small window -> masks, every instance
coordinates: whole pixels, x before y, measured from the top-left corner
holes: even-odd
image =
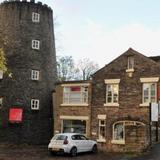
[[[32,49],[35,49],[39,50],[40,48],[40,41],[38,40],[32,40]]]
[[[133,56],[129,56],[128,59],[128,65],[127,69],[134,69],[134,57]]]
[[[39,100],[37,99],[31,99],[31,109],[34,110],[39,110]]]
[[[107,89],[106,96],[106,102],[109,103],[118,103],[118,99],[119,89],[119,85],[117,84],[107,84],[106,91]]]
[[[32,70],[31,73],[31,79],[34,80],[39,80],[39,71],[37,70]]]
[[[40,22],[40,14],[38,13],[32,12],[32,22]]]
[[[105,136],[106,132],[105,134],[106,130],[105,132],[106,129],[105,120],[103,120],[99,119],[99,135],[98,133],[99,138],[98,136],[99,140],[105,140]]]
[[[2,108],[3,102],[3,98],[1,96],[0,98],[0,110]]]
[[[3,72],[4,71],[0,70],[0,79],[3,79]]]
[[[157,84],[155,83],[143,83],[143,103],[145,103],[156,102],[157,100]]]

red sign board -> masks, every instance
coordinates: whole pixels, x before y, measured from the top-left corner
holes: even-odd
[[[81,87],[77,86],[73,86],[75,87],[71,87],[71,91],[80,91],[81,89]]]
[[[23,109],[19,108],[11,108],[9,111],[9,121],[12,123],[18,123],[22,122]]]

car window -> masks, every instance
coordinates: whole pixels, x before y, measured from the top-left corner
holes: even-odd
[[[70,138],[72,138],[72,140],[81,140],[80,135],[74,135]]]
[[[68,136],[62,135],[55,135],[53,138],[53,140],[65,140],[67,137]]]
[[[87,140],[87,139],[84,135],[80,135],[80,139],[83,140]]]
[[[87,138],[83,135],[74,135],[70,138],[72,138],[72,140],[87,140]]]

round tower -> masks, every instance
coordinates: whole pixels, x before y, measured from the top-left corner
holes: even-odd
[[[53,24],[53,18],[52,9],[45,4],[39,2],[37,3],[33,0],[28,1],[26,0],[9,0],[0,4],[0,33],[6,41],[4,48],[7,60],[7,66],[10,74],[4,74],[0,81],[0,142],[23,143],[30,143],[34,144],[47,143],[52,135],[53,118],[52,117],[53,113],[52,106],[52,92],[54,89],[54,85],[56,78],[56,61],[55,46]]]

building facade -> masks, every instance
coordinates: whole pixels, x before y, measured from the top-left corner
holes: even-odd
[[[54,105],[54,109],[53,107],[54,113],[54,133],[69,132],[77,132],[82,133],[88,136],[90,136],[90,132],[91,125],[90,127],[91,121],[91,82],[89,81],[73,81],[71,82],[66,82],[57,84],[55,92],[53,93]]]
[[[91,92],[88,92],[88,96],[90,100],[88,104],[88,108],[89,112],[86,112],[86,108],[82,105],[80,109],[76,104],[73,108],[72,104],[69,104],[63,108],[63,104],[65,100],[66,93],[65,92],[65,83],[60,84],[62,85],[57,85],[57,89],[55,95],[55,99],[59,102],[54,105],[56,108],[54,113],[57,118],[55,118],[55,126],[54,131],[64,132],[64,129],[59,129],[64,127],[60,118],[66,115],[70,117],[73,116],[77,117],[77,120],[80,120],[78,116],[83,115],[90,117],[90,123],[86,126],[86,130],[91,131],[87,133],[87,135],[98,142],[99,148],[107,151],[118,152],[142,151],[146,149],[150,146],[151,142],[158,141],[155,138],[157,134],[156,129],[158,130],[158,125],[152,122],[152,128],[150,125],[150,102],[158,103],[160,98],[159,92],[160,80],[160,68],[159,57],[147,57],[130,48],[130,49],[117,58],[107,65],[92,75],[92,81],[90,82]],[[74,124],[69,131],[68,129],[67,132],[81,132],[78,130],[74,130]],[[74,82],[70,82],[69,86],[72,88]],[[66,128],[70,126],[70,124],[65,123]],[[76,96],[73,91],[72,96]],[[78,86],[75,82],[74,85],[76,87]],[[58,121],[62,123],[56,124]],[[61,92],[61,97],[58,93]],[[84,84],[83,80],[81,83]],[[58,129],[57,124],[60,128]]]
[[[44,4],[44,5],[40,2],[36,3],[32,0],[29,2],[26,0],[20,1],[14,0],[12,1],[5,1],[0,4],[0,31],[7,42],[4,47],[7,60],[7,66],[10,73],[8,74],[3,74],[0,80],[0,142],[2,143],[6,142],[13,143],[27,143],[36,144],[47,143],[52,135],[53,125],[52,126],[53,120],[52,95],[52,91],[54,88],[54,84],[56,80],[56,59],[54,39],[53,20],[53,13],[51,8]]]

